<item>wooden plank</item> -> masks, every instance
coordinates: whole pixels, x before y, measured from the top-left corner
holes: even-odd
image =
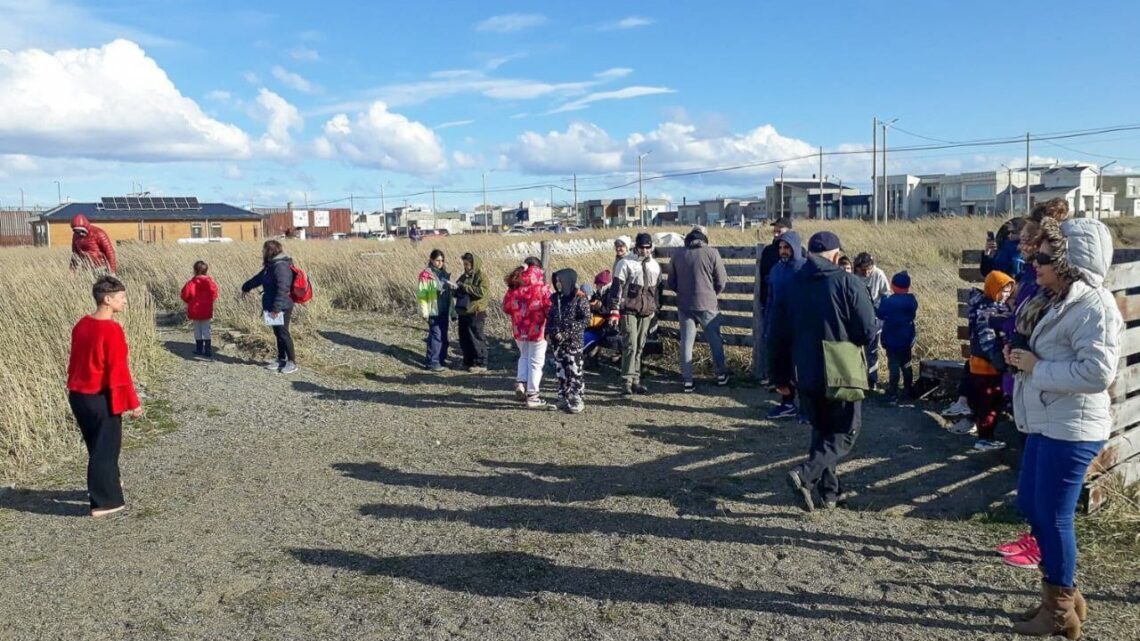
[[[959,278],[965,282],[976,283],[985,282],[977,267],[959,267]]]
[[[759,251],[762,251],[763,245],[757,247],[745,246],[721,246],[715,247],[723,259],[730,260],[755,260],[759,255]],[[670,258],[685,248],[671,247],[669,248],[655,248],[655,256],[661,258]]]
[[[753,279],[757,277],[755,265],[752,263],[726,263],[725,268],[729,277],[745,277],[751,279]]]
[[[1122,316],[1126,321],[1131,320],[1140,319],[1140,295],[1136,294],[1129,295],[1126,290],[1116,291],[1114,295],[1118,308]]]
[[[1140,428],[1133,428],[1111,438],[1091,464],[1088,473],[1090,479],[1110,471],[1122,462],[1130,459],[1140,454]]]
[[[957,338],[960,340],[970,340],[969,326],[958,326],[957,331]]]
[[[978,249],[962,250],[961,257],[961,264],[966,265],[978,265],[980,264],[983,251]]]
[[[1122,363],[1118,370],[1117,375],[1113,382],[1110,386],[1108,391],[1111,398],[1115,401],[1122,401],[1130,394],[1140,389],[1140,364],[1126,365]]]
[[[972,288],[961,288],[957,290],[957,302],[960,304],[967,304],[969,301],[970,292],[974,289]]]
[[[965,304],[959,304],[957,307],[957,317],[961,320],[968,320],[969,314],[969,306]]]
[[[1140,326],[1127,329],[1121,334],[1120,351],[1120,357],[1123,359],[1140,352]]]
[[[963,359],[967,359],[971,357],[971,353],[969,344],[961,344],[961,355]]]
[[[753,323],[751,315],[737,315],[721,314],[721,323],[723,327],[729,327],[747,329],[752,329]],[[679,315],[677,311],[673,310],[663,310],[658,313],[658,320],[665,322],[679,322]]]
[[[1140,421],[1140,396],[1126,399],[1110,407],[1110,411],[1113,421],[1112,435],[1123,432]]]
[[[1111,291],[1123,290],[1140,287],[1140,261],[1120,264],[1114,264],[1110,270],[1104,286]],[[1114,253],[1114,262],[1117,257]]]
[[[1105,504],[1110,498],[1109,487],[1117,481],[1121,482],[1126,486],[1140,482],[1140,456],[1135,456],[1127,461],[1120,463],[1107,473],[1100,476],[1095,480],[1086,484],[1083,494],[1083,503],[1088,514],[1094,512]]]
[[[1140,261],[1140,249],[1136,248],[1115,248],[1114,250],[1112,263],[1115,265]]]
[[[741,312],[751,314],[754,309],[754,301],[745,299],[722,299],[718,301],[719,310],[727,312]],[[661,299],[662,305],[675,308],[676,306],[676,294],[662,294]]]
[[[737,334],[721,333],[722,342],[727,346],[742,347],[752,347],[753,345],[751,334]],[[677,328],[663,325],[659,327],[659,334],[670,338],[679,339],[679,332]],[[698,331],[696,340],[699,342],[706,342],[703,332]]]
[[[740,294],[754,296],[755,286],[752,282],[735,281],[731,281],[726,284],[722,294]]]
[[[757,339],[763,335],[763,310],[761,298],[761,258],[764,247],[758,242],[755,248],[755,256],[753,276],[753,300],[751,336],[758,338],[752,342],[752,373],[755,380],[760,381],[767,378],[767,359],[765,355],[765,348],[764,341]]]
[[[963,362],[959,360],[925,360],[920,362],[919,377],[942,381],[960,381],[963,370]]]

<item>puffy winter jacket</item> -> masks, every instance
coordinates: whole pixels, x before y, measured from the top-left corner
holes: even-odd
[[[460,276],[457,282],[458,287],[455,291],[455,306],[458,315],[462,316],[475,315],[486,311],[488,304],[488,285],[486,277],[482,269],[482,258],[473,255],[473,268],[470,274],[466,272]]]
[[[71,224],[73,231],[71,268],[74,269],[81,264],[85,264],[99,268],[107,268],[113,273],[117,273],[117,259],[114,246],[109,237],[103,229],[90,224],[86,216],[80,214],[73,217]],[[86,234],[73,232],[82,229]]]
[[[918,307],[918,302],[915,296],[909,293],[896,293],[882,300],[876,314],[882,322],[882,344],[888,352],[897,353],[906,351],[914,345],[916,338],[916,328],[915,323]]]
[[[429,266],[422,270],[417,277],[417,286],[416,297],[419,304],[421,316],[425,319],[440,316],[449,316],[451,307],[451,294],[450,289],[443,281],[450,280],[450,275],[447,271]]]
[[[211,320],[213,316],[214,303],[218,297],[218,288],[213,278],[207,275],[200,275],[193,278],[185,284],[181,292],[181,299],[187,303],[187,317],[191,320]]]
[[[674,254],[667,279],[667,287],[676,292],[677,306],[678,310],[687,313],[718,310],[718,297],[727,282],[727,272],[722,259],[717,249],[708,246],[706,236],[695,231],[690,233],[685,249]]]
[[[970,372],[979,375],[995,375],[1006,370],[1006,366],[1003,351],[1007,339],[1003,328],[1012,311],[1006,303],[998,301],[1002,288],[1012,282],[1012,278],[1001,272],[993,271],[986,278],[984,290],[972,289],[968,301],[968,310],[970,345]]]
[[[551,295],[545,334],[553,346],[573,351],[581,351],[584,347],[584,333],[591,317],[587,296],[576,286],[577,274],[573,269],[563,269],[554,273],[552,277],[559,289]]]
[[[659,263],[651,256],[641,259],[632,253],[617,263],[610,291],[612,305],[610,311],[611,318],[627,314],[632,314],[639,317],[653,316],[658,310],[658,289],[660,284],[661,270]]]
[[[269,260],[260,272],[244,283],[241,288],[243,293],[250,291],[258,287],[262,287],[262,310],[270,312],[282,312],[294,308],[294,303],[289,294],[292,288],[294,275],[292,269],[292,258],[282,253]]]
[[[545,284],[543,270],[539,267],[533,266],[528,268],[521,274],[522,286],[509,290],[503,300],[503,311],[510,317],[514,339],[522,341],[538,341],[544,338],[545,326],[551,302],[551,288]]]
[[[1054,439],[1068,441],[1099,441],[1108,439],[1112,429],[1112,418],[1107,390],[1116,375],[1124,323],[1113,297],[1102,285],[1112,262],[1112,237],[1106,226],[1094,219],[1072,219],[1061,225],[1068,242],[1068,260],[1081,271],[1083,279],[1072,284],[1064,298],[1050,306],[1035,327],[1029,341],[1030,350],[1040,359],[1031,373],[1023,372],[1015,375],[1014,416],[1019,429]]]

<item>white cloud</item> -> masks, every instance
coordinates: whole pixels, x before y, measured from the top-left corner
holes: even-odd
[[[483,164],[482,157],[456,150],[452,154],[452,158],[456,167],[465,169],[474,168]]]
[[[596,78],[606,80],[623,78],[631,74],[633,70],[629,68],[611,68],[604,71],[594,74]]]
[[[515,32],[543,25],[549,20],[544,16],[539,14],[526,14],[512,13],[487,18],[476,25],[475,30],[484,32],[505,33]]]
[[[260,85],[261,81],[258,75],[254,72],[250,71],[243,72],[243,79],[248,83],[252,85]]]
[[[33,149],[37,156],[69,156],[111,159],[174,160],[247,157],[251,151],[249,137],[240,128],[208,117],[194,101],[182,95],[162,69],[136,43],[118,39],[98,49],[71,49],[51,53],[36,49],[13,52],[0,49],[0,153],[25,153]]]
[[[561,113],[583,109],[595,102],[611,100],[622,100],[651,95],[675,93],[673,89],[665,87],[631,86],[623,89],[593,93],[559,106],[548,113]]]
[[[383,101],[378,101],[352,119],[346,114],[338,114],[325,123],[323,135],[313,142],[317,154],[326,158],[340,157],[354,164],[367,167],[376,167],[412,174],[424,175],[441,172],[447,168],[447,157],[441,140],[429,127],[400,114],[391,112]]]
[[[294,60],[308,62],[313,62],[321,60],[318,50],[302,46],[293,49],[289,52],[289,56]]]
[[[435,126],[434,129],[438,130],[451,128],[469,125],[475,123],[475,120],[459,120],[453,121],[445,122]]]
[[[598,29],[604,31],[632,29],[647,26],[655,23],[653,19],[637,16],[630,16],[617,21],[601,25]]]
[[[223,176],[228,179],[233,180],[240,180],[244,178],[244,174],[238,165],[232,163],[228,163],[223,168]]]
[[[232,95],[230,92],[223,90],[212,90],[205,95],[207,100],[226,103],[232,101]]]
[[[309,94],[315,93],[319,90],[313,83],[296,73],[291,72],[278,65],[272,68],[271,72],[274,77],[288,87],[302,93]]]
[[[51,50],[68,47],[96,46],[121,38],[137,42],[149,47],[173,46],[175,41],[102,19],[90,9],[68,2],[56,0],[0,0],[0,48],[12,51],[34,48]]]
[[[624,146],[610,137],[606,132],[595,124],[575,122],[570,124],[565,132],[552,131],[544,135],[529,131],[522,134],[508,152],[510,163],[523,172],[539,174],[585,171],[603,173],[621,169]]]
[[[262,87],[257,98],[258,116],[266,122],[266,133],[257,141],[257,150],[264,156],[285,159],[293,156],[293,143],[292,132],[303,130],[303,120],[298,110],[284,98]]]
[[[36,172],[41,168],[34,158],[23,154],[0,154],[0,179],[6,179],[10,178],[16,174]]]

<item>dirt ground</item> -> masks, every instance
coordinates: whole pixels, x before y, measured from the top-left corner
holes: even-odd
[[[1037,574],[1003,566],[989,549],[1018,530],[1016,520],[974,514],[1007,514],[1017,452],[974,453],[969,438],[950,435],[923,408],[891,408],[869,401],[857,450],[840,472],[861,493],[850,509],[806,514],[792,503],[783,474],[805,451],[809,429],[793,421],[765,422],[771,395],[745,383],[683,395],[675,378],[650,377],[651,397],[621,400],[612,369],[589,376],[586,412],[577,416],[524,409],[511,397],[513,359],[504,345],[496,346],[490,375],[430,374],[420,369],[422,343],[414,328],[356,324],[324,328],[315,350],[324,366],[283,377],[229,351],[211,364],[189,360],[191,337],[178,328],[163,335],[176,359],[167,390],[179,428],[123,456],[123,477],[130,507],[125,514],[96,522],[86,517],[81,468],[0,494],[0,639],[718,639],[874,640],[1010,639],[1011,614],[1035,602]],[[1085,561],[1080,575],[1093,612],[1085,638],[1116,641],[1140,638],[1140,580],[1104,575]]]

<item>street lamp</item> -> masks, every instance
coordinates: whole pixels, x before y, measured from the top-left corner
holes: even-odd
[[[882,163],[884,206],[884,223],[890,220],[890,207],[892,199],[890,195],[888,184],[887,156],[888,152],[887,137],[887,129],[897,121],[898,117],[890,121],[882,123],[883,142]]]
[[[644,218],[643,178],[642,167],[642,162],[643,158],[651,153],[651,150],[638,155],[639,188],[638,211],[638,218],[642,226],[648,226]]]
[[[60,181],[56,180],[54,183],[57,187],[57,198],[58,204],[62,205],[61,186]]]
[[[1118,162],[1114,160],[1098,167],[1097,207],[1097,217],[1099,220],[1102,216],[1103,179],[1103,170],[1112,165]]]
[[[1012,169],[1003,163],[1001,167],[1007,169],[1007,181],[1008,203],[1008,208],[1007,215],[1013,215],[1013,194],[1012,173]],[[1028,179],[1027,181],[1027,189],[1028,187]]]
[[[785,167],[782,165],[779,166],[780,172],[780,203],[779,216],[780,218],[784,217],[784,173]]]

